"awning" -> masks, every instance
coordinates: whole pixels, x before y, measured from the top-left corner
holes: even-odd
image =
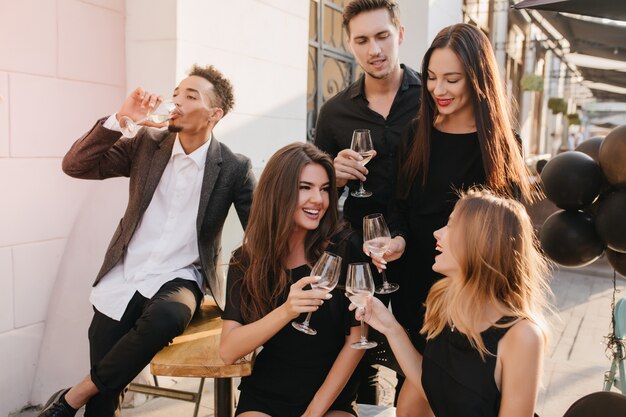
[[[517,9],[529,8],[533,9],[550,11],[563,12],[603,18],[626,21],[626,1],[622,0],[524,0],[512,6]]]
[[[574,53],[604,58],[623,62],[626,61],[626,26],[599,23],[567,16],[554,12],[541,12],[541,14],[570,44],[570,53]],[[626,8],[626,0],[611,0],[622,5]],[[595,0],[588,2],[590,8],[594,4]]]
[[[626,25],[612,23],[602,23],[596,19],[578,18],[551,11],[540,11],[541,16],[569,43],[569,50],[565,50],[564,56],[566,61],[575,64],[585,80],[594,85],[586,85],[597,99],[607,100],[626,101],[626,47]],[[601,5],[603,0],[586,0],[587,7],[591,10],[596,1]],[[614,1],[623,5],[626,10],[626,0]],[[560,3],[577,2],[574,0],[568,0]],[[519,4],[525,3],[531,0],[527,0]]]
[[[579,70],[585,79],[595,82],[607,84],[619,87],[626,88],[626,72],[625,72],[597,69],[590,68],[578,67]]]

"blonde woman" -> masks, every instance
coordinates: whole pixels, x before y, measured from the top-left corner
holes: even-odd
[[[546,263],[536,246],[531,222],[523,205],[511,199],[496,196],[488,191],[474,189],[464,193],[456,204],[446,226],[435,232],[437,254],[433,269],[445,276],[433,285],[426,300],[425,323],[420,332],[427,338],[423,357],[417,352],[403,328],[385,306],[373,298],[364,314],[357,312],[357,318],[363,317],[368,323],[386,336],[409,382],[417,388],[421,415],[443,417],[532,417],[538,392],[548,328],[544,315],[548,307],[547,298],[550,292],[547,282],[548,271]]]

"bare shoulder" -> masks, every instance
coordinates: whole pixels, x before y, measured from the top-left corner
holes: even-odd
[[[540,327],[536,324],[526,319],[524,319],[513,325],[502,339],[498,349],[499,353],[504,357],[511,355],[515,356],[522,355],[525,353],[529,353],[533,354],[539,351],[543,351],[544,345],[544,335]]]

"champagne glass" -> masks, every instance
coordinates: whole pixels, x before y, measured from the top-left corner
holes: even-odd
[[[363,159],[359,162],[363,167],[370,161],[373,156],[373,146],[369,129],[356,129],[353,133],[351,145],[351,149],[360,154]],[[372,196],[372,192],[368,191],[364,189],[363,181],[360,181],[360,185],[359,189],[350,193],[352,197],[363,198]]]
[[[369,215],[363,217],[363,239],[366,247],[372,255],[378,258],[382,257],[389,247],[391,240],[390,233],[384,219],[383,214],[378,213]],[[389,283],[386,276],[384,268],[381,272],[383,284],[375,289],[376,294],[388,294],[399,290],[399,285],[395,283]]]
[[[128,138],[132,138],[136,136],[141,126],[139,125],[143,122],[148,121],[158,124],[166,122],[171,118],[171,113],[177,108],[174,102],[170,100],[166,100],[161,102],[157,107],[148,112],[144,118],[136,122],[127,116],[122,116],[119,120],[120,128],[124,136]]]
[[[351,302],[359,308],[364,310],[368,299],[372,297],[374,292],[374,284],[370,268],[369,263],[364,262],[360,263],[349,263],[346,281],[346,294]],[[351,347],[357,349],[369,349],[377,346],[377,343],[373,341],[368,341],[365,332],[365,325],[363,320],[361,320],[361,335],[359,341],[351,344]]]
[[[324,252],[312,269],[310,275],[320,277],[319,281],[310,284],[312,289],[322,289],[330,292],[334,289],[338,282],[342,261],[341,257],[328,252]],[[296,329],[308,335],[316,335],[317,331],[310,326],[309,323],[311,318],[312,312],[309,312],[302,323],[292,322],[292,326]]]

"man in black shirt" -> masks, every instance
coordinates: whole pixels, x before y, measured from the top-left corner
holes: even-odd
[[[394,168],[397,148],[402,134],[418,111],[421,83],[419,75],[416,71],[399,63],[398,51],[404,36],[404,28],[400,24],[397,4],[392,0],[354,0],[345,7],[343,24],[347,34],[350,48],[357,62],[365,72],[362,76],[347,88],[328,100],[321,108],[316,126],[315,144],[333,157],[338,186],[348,185],[351,190],[359,186],[358,180],[366,181],[365,187],[374,194],[367,198],[357,198],[349,195],[344,205],[344,217],[356,231],[362,232],[362,219],[364,215],[375,213],[387,214],[387,207],[392,195],[395,176]],[[376,155],[365,168],[358,162],[362,159],[358,153],[350,149],[352,134],[355,129],[370,129]]]
[[[344,8],[343,25],[346,31],[350,48],[357,62],[364,72],[359,79],[325,103],[320,110],[315,133],[315,144],[333,157],[338,187],[347,185],[352,191],[359,186],[359,180],[364,181],[367,190],[373,193],[371,197],[359,198],[348,195],[344,205],[344,217],[357,233],[362,233],[362,219],[366,214],[381,213],[387,218],[389,201],[392,197],[395,174],[396,151],[402,135],[418,112],[421,84],[420,74],[408,67],[400,64],[398,54],[404,35],[404,27],[400,24],[398,7],[394,0],[354,0]],[[366,167],[360,164],[361,156],[350,148],[354,129],[369,129],[376,154]],[[368,380],[375,378],[376,370],[370,367],[366,359],[359,368],[361,385],[358,395],[359,403],[376,403],[376,390],[368,387]],[[389,279],[393,282],[393,270],[397,265],[391,265]]]

